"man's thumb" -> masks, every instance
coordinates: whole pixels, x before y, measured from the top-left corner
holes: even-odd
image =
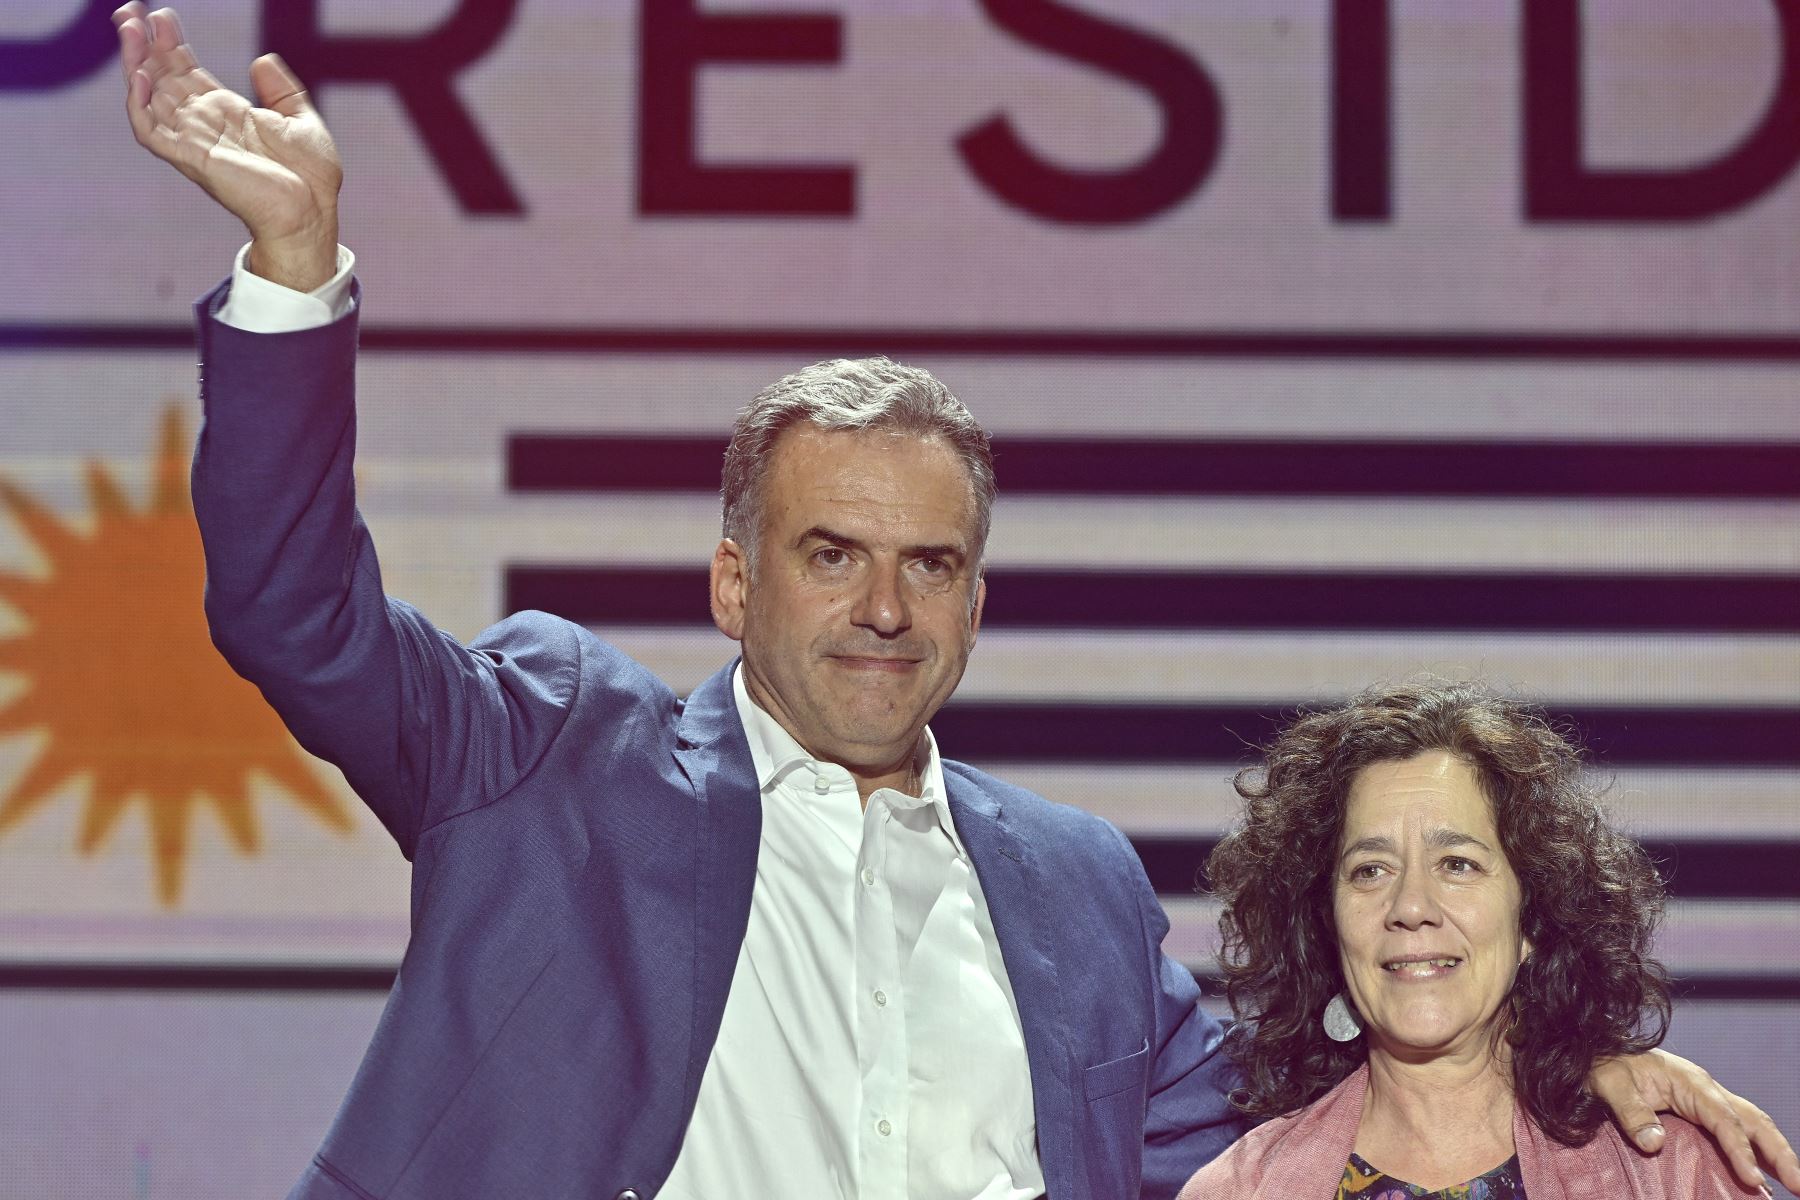
[[[272,52],[258,58],[251,65],[251,78],[259,104],[289,117],[296,117],[313,111],[305,88],[282,59]]]

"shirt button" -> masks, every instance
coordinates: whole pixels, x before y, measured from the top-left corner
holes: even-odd
[[[873,994],[873,999],[877,1007],[885,1007],[888,1000],[887,996],[883,990],[876,990]]]
[[[814,789],[816,793],[822,795],[829,792],[831,785],[829,780],[824,775],[815,775],[814,782]]]
[[[875,882],[875,875],[872,869],[866,867],[862,870],[860,878],[865,886],[873,886]]]
[[[636,1189],[630,1188],[626,1188],[618,1193],[614,1200],[641,1200],[640,1194]]]
[[[891,1123],[886,1119],[881,1119],[877,1124],[876,1128],[880,1135],[884,1137],[889,1136],[892,1131]]]

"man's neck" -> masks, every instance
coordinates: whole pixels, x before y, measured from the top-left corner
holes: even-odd
[[[855,767],[843,764],[856,781],[861,805],[866,809],[869,798],[874,792],[886,788],[891,788],[907,796],[918,797],[922,794],[922,773],[918,765],[922,756],[922,745],[916,745],[913,753],[909,755],[903,768],[897,771],[888,771],[877,774],[866,774]]]
[[[857,785],[860,806],[866,809],[869,797],[877,790],[891,788],[911,797],[920,797],[923,791],[925,767],[928,756],[924,730],[917,735],[908,751],[889,763],[876,765],[854,764],[819,751],[795,731],[777,703],[764,691],[746,665],[740,667],[745,696],[756,709],[774,722],[814,761],[840,766],[850,774]]]

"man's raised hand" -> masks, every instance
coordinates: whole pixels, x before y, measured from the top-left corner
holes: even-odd
[[[135,0],[114,12],[125,82],[127,115],[137,142],[193,180],[244,223],[252,237],[248,269],[285,286],[308,292],[329,280],[336,270],[337,198],[343,172],[333,141],[300,83],[276,55],[264,55],[251,65],[251,79],[260,107],[224,87],[200,67],[171,8],[148,12]]]

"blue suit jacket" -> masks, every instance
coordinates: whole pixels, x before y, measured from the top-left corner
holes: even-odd
[[[747,920],[759,844],[761,796],[725,668],[683,701],[644,668],[584,629],[539,612],[515,615],[463,648],[385,592],[353,495],[355,315],[306,333],[256,336],[212,319],[223,288],[198,306],[205,419],[192,476],[208,564],[207,610],[215,641],[237,669],[258,684],[305,747],[337,764],[414,863],[411,940],[372,1044],[324,1144],[291,1196],[399,1200],[653,1196],[671,1171],[717,1031]],[[986,898],[1024,1027],[1041,1156],[1051,1198],[1166,1197],[1240,1132],[1225,1093],[1236,1082],[1189,974],[1159,952],[1168,925],[1126,840],[1106,822],[946,761],[947,799]]]

